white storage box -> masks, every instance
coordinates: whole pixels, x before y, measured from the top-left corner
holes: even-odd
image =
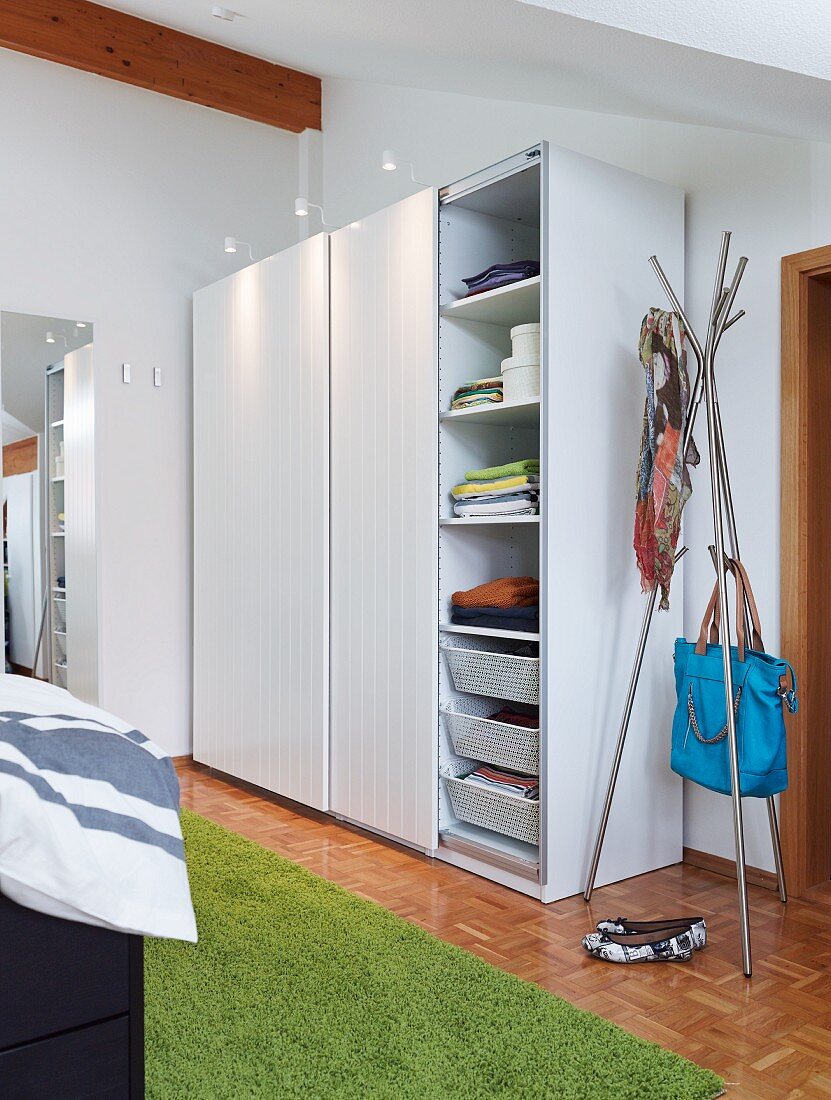
[[[508,402],[526,401],[540,396],[540,361],[538,356],[511,357],[502,361],[501,368],[503,383],[503,401]]]
[[[455,816],[461,820],[534,845],[539,843],[540,800],[533,800],[493,789],[467,781],[465,777],[472,770],[469,763],[449,766],[444,773],[444,780]]]
[[[441,641],[441,648],[445,654],[456,690],[472,694],[488,696],[506,700],[535,704],[539,703],[539,658],[517,656],[505,651],[511,648],[508,642],[498,639],[483,639],[472,637],[454,637]]]
[[[530,356],[539,361],[540,357],[540,322],[514,326],[510,331],[510,336],[512,343],[512,357],[519,357]]]
[[[533,728],[492,720],[487,716],[501,710],[501,703],[491,699],[475,697],[456,701],[442,711],[443,718],[455,752],[460,756],[504,767],[527,774],[539,774],[539,726]]]

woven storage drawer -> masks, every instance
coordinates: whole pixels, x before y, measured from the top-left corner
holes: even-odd
[[[441,647],[445,654],[455,688],[459,691],[477,695],[485,695],[507,700],[537,704],[539,700],[539,657],[518,657],[505,651],[510,648],[508,643],[498,639],[455,637],[441,641]]]
[[[539,322],[516,326],[510,329],[510,336],[512,344],[512,357],[531,356],[540,361],[540,335],[541,327]]]
[[[443,718],[455,752],[461,756],[497,765],[528,774],[539,774],[539,728],[531,728],[492,720],[487,717],[500,709],[500,704],[489,699],[471,698],[456,702],[442,711]]]
[[[502,361],[501,369],[503,384],[503,401],[508,402],[517,402],[531,399],[540,396],[540,361],[538,356],[511,357]]]
[[[539,843],[540,800],[532,800],[495,790],[467,781],[464,777],[472,771],[469,764],[459,765],[445,770],[444,780],[456,817],[467,822],[534,845]]]

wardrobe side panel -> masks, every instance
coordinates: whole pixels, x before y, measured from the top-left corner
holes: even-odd
[[[68,579],[66,595],[67,687],[77,698],[94,705],[98,700],[98,634],[94,446],[95,423],[94,406],[93,343],[66,354],[64,361],[65,505],[67,518],[65,540],[66,575]]]
[[[544,311],[546,346],[543,441],[545,495],[543,511],[546,590],[543,627],[546,651],[543,704],[547,733],[544,760],[544,900],[553,900],[582,891],[599,820],[645,607],[632,546],[636,479],[644,403],[644,373],[637,353],[641,319],[652,304],[666,304],[647,259],[656,253],[679,292],[683,294],[684,248],[684,197],[680,190],[564,150],[549,150]],[[669,768],[669,738],[674,707],[673,641],[682,631],[682,579],[679,571],[672,588],[670,612],[654,614],[597,880],[598,886],[680,861],[683,855],[682,784]]]
[[[328,238],[321,234],[197,293],[194,305],[194,543],[194,758],[267,789],[319,809],[328,808]]]
[[[337,814],[428,850],[437,846],[437,781],[436,769],[437,643],[435,625],[438,565],[435,490],[437,469],[436,324],[436,195],[429,189],[332,234],[331,627],[331,807]]]
[[[227,279],[195,292],[193,304],[193,446],[194,515],[193,626],[193,754],[196,761],[219,768],[217,732],[227,710],[224,693],[227,680],[226,669],[220,667],[222,656],[225,589],[220,583],[226,525],[222,523],[225,486],[219,475],[224,463],[227,440],[223,417],[222,387],[225,371],[226,312],[230,312],[232,281]]]

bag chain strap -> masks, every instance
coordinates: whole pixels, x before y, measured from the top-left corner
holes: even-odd
[[[728,722],[713,738],[707,739],[701,734],[696,717],[692,693],[692,685],[690,685],[687,706],[690,725],[697,740],[703,744],[715,744],[723,740],[728,735]],[[742,692],[742,688],[738,687],[734,702],[734,716],[737,715]]]

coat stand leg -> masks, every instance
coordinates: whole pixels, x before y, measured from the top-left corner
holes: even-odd
[[[723,286],[729,235],[723,233],[720,257],[704,359],[704,390],[707,419],[716,566],[723,632],[722,637],[723,671],[727,724],[738,894],[742,965],[745,976],[750,977],[752,973],[752,964],[746,874],[746,867],[735,714],[733,704],[734,697],[730,640],[730,612],[728,600],[724,529],[722,481],[720,473],[719,449],[714,391],[713,368],[714,347],[719,335],[719,325],[723,320],[729,304],[724,295]]]

